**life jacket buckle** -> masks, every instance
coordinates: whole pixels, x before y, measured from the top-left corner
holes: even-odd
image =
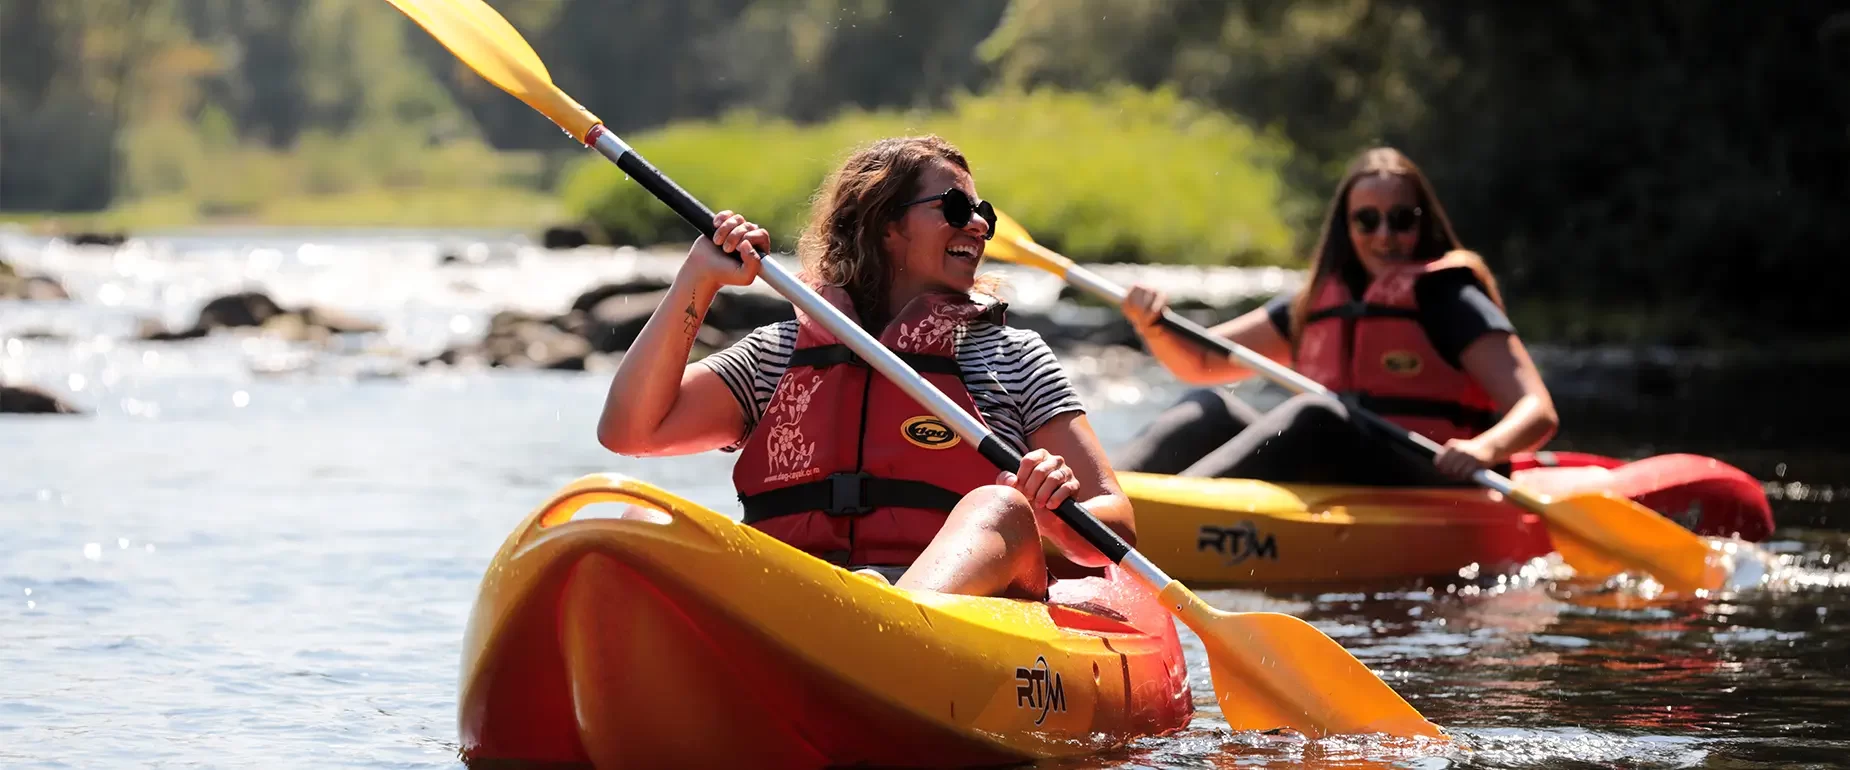
[[[830,504],[826,511],[829,516],[840,516],[864,515],[873,512],[873,507],[865,503],[864,488],[864,481],[871,477],[869,473],[857,472],[837,472],[826,477],[830,483],[831,497]]]

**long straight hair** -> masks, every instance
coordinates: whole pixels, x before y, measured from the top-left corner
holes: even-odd
[[[1430,261],[1456,252],[1464,256],[1494,302],[1501,308],[1503,303],[1496,281],[1480,256],[1461,247],[1451,222],[1427,177],[1413,161],[1392,147],[1377,147],[1365,151],[1352,161],[1329,203],[1319,238],[1313,251],[1307,281],[1292,302],[1290,337],[1294,347],[1310,310],[1313,293],[1323,278],[1339,280],[1346,270],[1361,270],[1361,263],[1349,236],[1349,218],[1348,197],[1354,186],[1363,179],[1373,177],[1396,177],[1412,184],[1422,211],[1420,237],[1413,256],[1418,262]]]

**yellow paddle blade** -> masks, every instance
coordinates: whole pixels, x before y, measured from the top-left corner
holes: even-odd
[[[556,87],[540,58],[514,27],[482,0],[386,0],[420,25],[458,58],[495,86],[518,98],[553,121],[580,142],[588,143],[589,132],[600,120]]]
[[[1580,537],[1564,527],[1550,526],[1548,530],[1550,541],[1565,563],[1573,568],[1577,578],[1602,581],[1627,571],[1629,567],[1624,563],[1605,556],[1595,544]]]
[[[1074,265],[1071,260],[1036,243],[1022,226],[1004,213],[997,210],[996,236],[985,249],[985,256],[1016,264],[1021,264],[1045,270],[1063,278]]]
[[[1601,579],[1623,571],[1645,572],[1670,590],[1685,593],[1703,590],[1712,592],[1724,587],[1731,571],[1725,555],[1710,547],[1707,541],[1651,509],[1607,491],[1579,493],[1556,500],[1537,497],[1519,490],[1510,497],[1517,503],[1542,515],[1564,560],[1578,572]]]
[[[1201,639],[1207,652],[1214,688],[1226,722],[1235,730],[1266,730],[1289,727],[1313,739],[1334,735],[1383,734],[1399,737],[1445,737],[1440,730],[1338,643],[1300,618],[1280,613],[1230,613],[1215,609],[1174,580],[1159,595]]]

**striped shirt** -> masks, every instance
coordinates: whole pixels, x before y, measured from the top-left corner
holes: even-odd
[[[955,344],[955,356],[974,404],[991,431],[1021,454],[1028,452],[1027,437],[1058,415],[1085,410],[1052,351],[1036,332],[975,320],[959,331]],[[798,327],[795,319],[760,327],[738,342],[697,362],[715,372],[728,387],[746,417],[744,434],[724,451],[738,451],[765,411],[793,353]]]

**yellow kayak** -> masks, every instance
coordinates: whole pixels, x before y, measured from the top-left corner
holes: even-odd
[[[1048,603],[906,591],[825,563],[721,515],[630,477],[600,473],[575,480],[534,511],[506,540],[485,576],[465,637],[459,714],[464,759],[592,763],[601,768],[676,767],[972,766],[1094,753],[1185,726],[1194,712],[1184,662],[1172,617],[1116,566],[1094,576],[1056,581]]]
[[[1500,500],[1495,493],[1475,487],[1405,488],[1279,484],[1247,479],[1191,478],[1119,471],[1120,484],[1135,506],[1139,550],[1172,576],[1191,585],[1242,585],[1365,584],[1424,577],[1455,576],[1474,565],[1486,572],[1515,566],[1554,550],[1544,522],[1537,516]]]

